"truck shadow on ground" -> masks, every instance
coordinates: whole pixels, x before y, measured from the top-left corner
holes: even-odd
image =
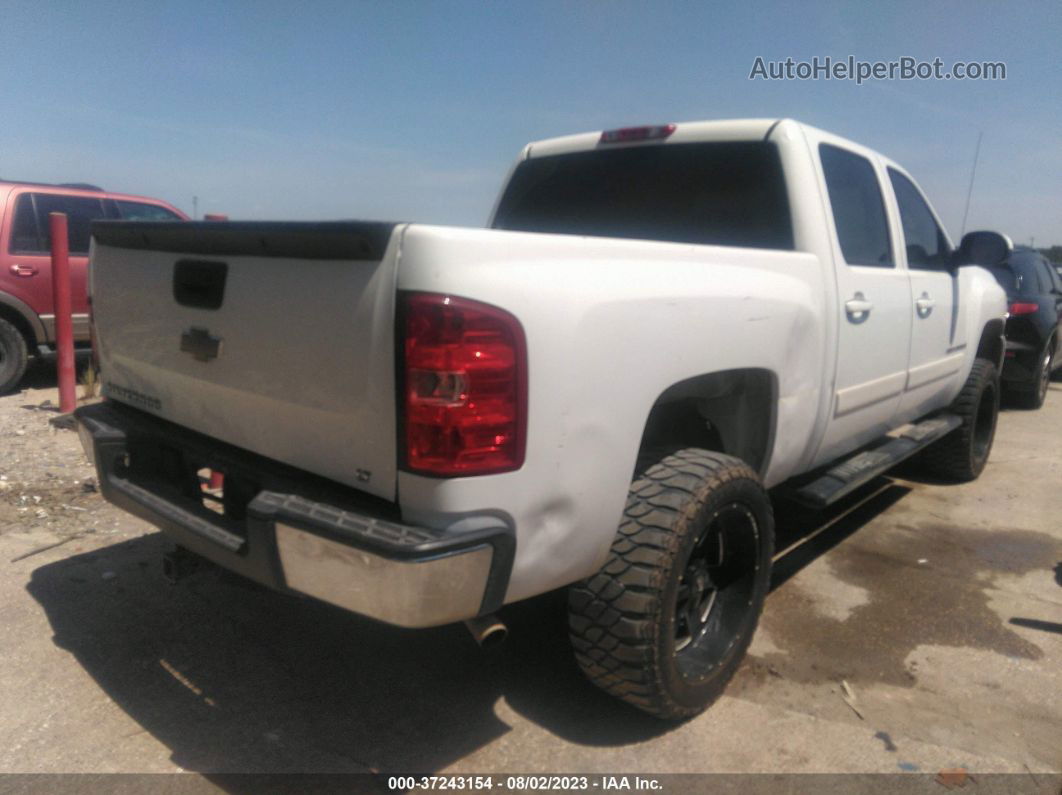
[[[58,646],[72,654],[103,690],[147,732],[171,749],[172,762],[187,770],[206,772],[358,772],[407,773],[436,771],[504,736],[512,729],[498,711],[510,707],[571,740],[594,745],[620,745],[652,739],[673,727],[627,708],[588,684],[575,666],[566,636],[563,593],[550,594],[506,610],[510,633],[508,643],[493,652],[479,649],[462,625],[413,632],[391,628],[319,603],[275,593],[211,568],[171,587],[161,576],[160,559],[170,545],[160,534],[153,534],[45,565],[34,571],[28,590],[45,610]],[[511,759],[513,770],[525,767],[519,754]]]
[[[1045,574],[1058,559],[1059,542],[1054,536],[1021,527],[987,526],[951,518],[940,503],[942,490],[926,490],[910,502],[903,498],[920,487],[879,479],[819,516],[777,500],[779,550],[773,569],[772,589],[760,630],[769,640],[748,658],[730,692],[767,704],[795,695],[800,687],[831,687],[844,679],[860,687],[882,685],[909,689],[919,684],[918,648],[943,647],[990,652],[1007,659],[1035,662],[1045,657],[1035,635],[1017,632],[1016,628],[1057,633],[1060,627],[1037,616],[1006,616],[993,606],[997,578]],[[888,520],[842,544],[887,509]],[[803,571],[829,552],[825,565]]]
[[[823,510],[809,509],[783,496],[774,496],[776,524],[776,557],[772,567],[771,591],[776,590],[801,570],[854,534],[868,523],[904,498],[913,490],[883,476],[874,479],[835,504]]]
[[[152,534],[45,565],[34,571],[28,590],[46,611],[57,645],[74,655],[105,693],[143,728],[171,750],[171,761],[184,769],[203,772],[380,772],[386,774],[437,771],[511,732],[504,713],[509,709],[569,742],[591,746],[618,746],[650,740],[675,728],[618,703],[586,682],[574,663],[566,635],[565,592],[554,592],[504,610],[511,637],[499,650],[481,651],[461,625],[413,632],[390,628],[322,604],[275,593],[210,567],[173,587],[162,579],[160,560],[170,544],[161,534]],[[805,523],[788,517],[780,528],[780,542],[789,547],[803,536],[812,537],[778,562],[775,587],[899,499],[907,490],[897,487],[837,521],[834,514],[809,514]],[[510,768],[524,769],[519,749],[513,748]]]
[[[35,389],[48,389],[58,387],[57,365],[54,360],[34,360],[29,363],[22,379],[17,386],[18,390]],[[91,360],[90,351],[86,348],[80,348],[75,351],[75,368],[76,377],[80,380]]]
[[[58,383],[56,365],[52,363],[32,362],[27,368],[23,377],[17,386],[18,390],[35,389],[48,389],[56,387]]]

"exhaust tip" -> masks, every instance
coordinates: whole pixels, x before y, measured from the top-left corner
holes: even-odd
[[[475,641],[481,648],[488,649],[496,648],[502,645],[508,636],[508,627],[495,615],[488,615],[470,619],[464,623]]]

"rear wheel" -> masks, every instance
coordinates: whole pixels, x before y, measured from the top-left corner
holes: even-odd
[[[963,388],[948,411],[960,417],[962,425],[929,447],[919,458],[919,463],[932,474],[951,480],[968,481],[978,478],[985,466],[993,444],[999,405],[999,378],[995,365],[989,359],[977,358]]]
[[[738,459],[705,450],[691,448],[646,457],[631,487],[624,516],[605,566],[596,575],[571,587],[569,599],[569,629],[578,664],[593,683],[630,704],[663,719],[682,719],[699,713],[719,696],[740,663],[752,637],[768,589],[773,543],[773,517],[770,501],[756,473]]]
[[[1028,385],[1028,390],[1017,393],[1016,397],[1018,402],[1024,407],[1030,409],[1040,409],[1045,401],[1051,379],[1055,344],[1051,339],[1040,356],[1036,368]]]
[[[14,389],[21,380],[26,369],[28,360],[27,349],[25,341],[18,329],[9,322],[0,317],[0,394],[6,394]]]

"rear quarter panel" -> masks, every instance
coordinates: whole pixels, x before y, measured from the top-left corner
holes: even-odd
[[[404,236],[399,263],[398,289],[458,295],[502,307],[520,319],[527,337],[529,377],[528,445],[525,464],[520,471],[485,477],[437,479],[399,472],[398,498],[406,520],[435,527],[472,528],[498,516],[515,528],[518,549],[507,601],[515,601],[587,576],[603,563],[621,515],[646,419],[655,400],[667,387],[697,375],[739,368],[762,368],[775,374],[778,429],[764,477],[769,484],[783,481],[806,453],[818,410],[823,365],[823,269],[811,254],[411,225]]]

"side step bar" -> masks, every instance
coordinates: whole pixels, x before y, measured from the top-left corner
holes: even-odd
[[[961,420],[957,415],[945,414],[924,421],[909,428],[899,436],[890,438],[878,447],[860,453],[834,466],[813,481],[791,492],[789,496],[797,501],[814,508],[823,508],[833,503],[946,435],[961,425]]]

